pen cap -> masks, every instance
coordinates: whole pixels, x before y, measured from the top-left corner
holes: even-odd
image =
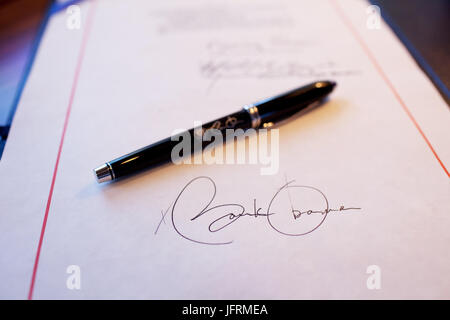
[[[319,81],[287,92],[271,98],[252,104],[257,107],[261,122],[260,127],[266,127],[263,125],[271,123],[274,124],[283,120],[305,109],[313,103],[321,100],[327,96],[332,91],[336,84],[335,82],[329,81]]]

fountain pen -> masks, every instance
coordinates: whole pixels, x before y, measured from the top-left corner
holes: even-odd
[[[336,84],[334,81],[318,81],[301,87],[273,97],[254,103],[245,106],[240,110],[236,112],[202,125],[201,129],[202,131],[213,128],[219,130],[223,135],[227,129],[243,129],[241,130],[268,128],[286,119],[319,103],[331,93]],[[114,180],[151,168],[170,162],[172,159],[172,150],[179,142],[169,137],[162,140],[103,164],[95,169],[94,173],[98,183]],[[199,139],[198,134],[198,128],[193,128],[183,133],[191,136],[192,140]],[[208,145],[212,141],[201,141],[201,146],[202,150]]]

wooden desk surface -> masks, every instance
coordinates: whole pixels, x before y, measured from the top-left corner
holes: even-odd
[[[450,98],[448,94],[450,87],[450,0],[372,0],[372,3],[379,5],[384,12],[389,16],[394,23],[431,68],[446,88],[446,93],[441,89],[441,94],[450,106]],[[439,85],[435,80],[430,78],[439,89]]]

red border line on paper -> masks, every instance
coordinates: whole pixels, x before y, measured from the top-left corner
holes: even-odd
[[[59,145],[55,164],[48,197],[43,221],[38,245],[29,289],[28,296],[28,300],[32,300],[35,282],[38,268],[40,255],[47,223],[49,211],[51,204],[54,187],[58,169],[61,154],[64,142],[64,140],[70,117],[71,111],[81,69],[87,43],[90,32],[95,9],[96,5],[96,1],[92,1],[91,6],[89,9],[87,20],[78,57],[70,95],[65,117],[62,133]]]
[[[422,137],[446,174],[450,179],[450,174],[444,164],[441,160],[427,137],[403,100],[396,89],[383,70],[373,54],[361,36],[351,22],[336,0],[330,0],[332,6],[347,27],[365,52],[369,59],[394,95],[399,103]]]

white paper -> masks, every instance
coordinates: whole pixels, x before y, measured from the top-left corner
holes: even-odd
[[[0,297],[24,299],[139,298],[170,299],[435,298],[450,298],[449,266],[450,188],[448,170],[450,162],[450,114],[445,102],[385,23],[378,29],[367,28],[367,1],[255,1],[136,2],[116,1],[81,2],[81,29],[67,28],[68,13],[62,12],[51,18],[20,103],[0,166]],[[339,84],[326,104],[279,127],[279,171],[274,175],[261,175],[261,165],[169,165],[114,183],[100,185],[93,179],[93,167],[170,135],[176,129],[193,127],[194,121],[208,121],[235,111],[241,106],[320,79],[333,79]],[[213,210],[191,221],[213,197],[212,180],[218,189],[209,207],[236,203],[252,214],[255,206],[265,212],[278,212],[274,217],[244,216],[219,232],[208,232],[208,225],[231,207]],[[325,195],[330,209],[361,208],[343,211],[331,211],[316,230],[297,237],[281,234],[307,232],[323,215],[304,215],[294,221],[288,213],[293,208],[300,211],[326,209]],[[378,276],[380,288],[373,288],[373,269]],[[174,201],[189,181],[193,181],[173,207]],[[188,239],[213,243],[233,242],[225,245],[205,245]],[[74,288],[73,274],[79,275],[80,289]],[[293,180],[289,188],[279,188]]]

